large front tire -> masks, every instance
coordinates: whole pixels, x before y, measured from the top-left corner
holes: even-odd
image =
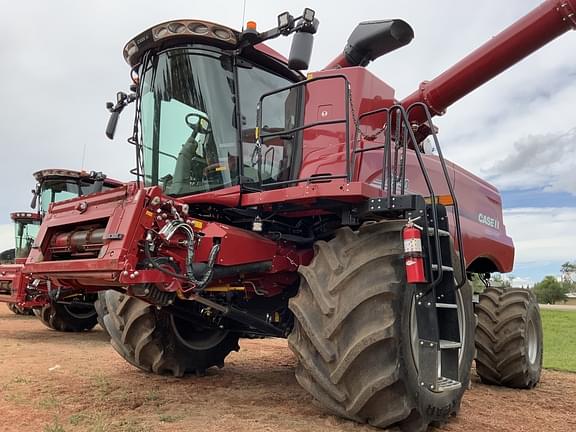
[[[339,229],[333,239],[328,242],[320,241],[315,244],[315,256],[311,264],[300,268],[301,283],[298,295],[289,302],[295,317],[295,326],[287,341],[298,358],[296,380],[324,407],[336,415],[382,428],[398,425],[403,431],[424,431],[431,422],[441,422],[457,412],[469,378],[469,372],[474,353],[474,320],[470,286],[466,283],[460,290],[463,339],[459,365],[460,388],[435,393],[419,385],[413,346],[413,290],[406,282],[403,260],[402,222],[382,222],[361,227],[357,233],[347,228]]]
[[[97,323],[97,314],[93,306],[92,307],[80,306],[53,302],[38,309],[34,309],[34,313],[46,327],[57,331],[66,332],[80,332],[92,330]]]
[[[540,381],[543,355],[543,333],[539,308],[535,295],[529,290],[512,288],[508,289],[494,288],[487,288],[484,293],[480,294],[480,300],[476,308],[478,319],[478,325],[476,337],[477,356],[476,361],[477,372],[484,383],[514,388],[531,389]]]
[[[113,291],[108,289],[103,295],[107,312],[103,320],[105,326],[110,336],[113,348],[128,362],[142,370],[159,374],[170,374],[179,378],[186,373],[204,374],[207,369],[213,366],[223,367],[226,356],[233,350],[238,350],[238,334],[219,329],[197,331],[189,323],[175,317],[163,309],[159,309],[143,300]]]

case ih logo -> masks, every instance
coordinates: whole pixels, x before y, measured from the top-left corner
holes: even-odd
[[[483,224],[495,229],[499,230],[500,226],[500,221],[497,219],[488,216],[483,214],[484,213],[479,213],[478,216],[478,221]]]

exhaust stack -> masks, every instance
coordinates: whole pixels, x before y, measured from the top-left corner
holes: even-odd
[[[342,53],[329,63],[323,70],[330,69],[357,66],[366,66],[372,61],[383,55],[402,47],[410,43],[414,36],[413,30],[407,22],[395,18],[394,20],[371,21],[359,23],[348,39],[347,44]]]

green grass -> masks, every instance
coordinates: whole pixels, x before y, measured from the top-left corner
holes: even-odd
[[[544,334],[544,354],[543,365],[545,368],[576,372],[576,312],[571,311],[541,310],[542,319]]]

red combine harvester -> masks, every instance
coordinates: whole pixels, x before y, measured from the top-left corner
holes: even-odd
[[[0,301],[4,301],[6,295],[10,299],[18,297],[17,292],[21,291],[23,286],[27,284],[27,278],[22,274],[21,270],[27,258],[40,226],[42,216],[38,213],[28,212],[15,212],[10,215],[14,224],[15,244],[15,248],[3,253],[11,252],[11,257],[0,265]],[[27,315],[32,314],[32,307],[24,307],[17,302],[7,304],[12,313]]]
[[[97,316],[94,306],[95,295],[86,296],[75,289],[71,297],[62,296],[58,299],[51,296],[65,292],[65,288],[32,280],[23,269],[25,263],[40,226],[43,217],[47,212],[51,203],[94,193],[120,186],[121,182],[107,178],[102,173],[55,169],[47,169],[33,173],[37,184],[33,192],[32,208],[38,207],[38,212],[17,212],[10,214],[15,226],[15,258],[13,263],[0,265],[0,302],[7,302],[10,309],[16,313],[30,313],[34,310],[42,322],[50,328],[62,331],[80,331],[92,329],[97,323]]]
[[[304,76],[297,71],[307,69],[318,22],[310,8],[297,18],[285,12],[278,17],[278,28],[259,33],[251,22],[243,32],[200,20],[178,20],[159,24],[138,35],[125,46],[124,57],[132,69],[132,94],[118,93],[106,134],[112,138],[120,112],[129,102],[135,102],[135,131],[129,142],[136,144],[138,183],[86,197],[53,204],[44,221],[25,268],[34,277],[93,293],[107,287],[105,323],[116,351],[138,369],[178,376],[223,366],[225,357],[238,347],[239,338],[247,334],[286,337],[298,360],[296,380],[333,414],[382,428],[395,424],[407,431],[423,430],[432,422],[443,421],[458,410],[474,357],[475,319],[468,274],[511,271],[515,250],[502,222],[501,198],[496,188],[443,158],[432,119],[460,98],[575,25],[576,0],[547,1],[434,80],[422,84],[413,95],[398,101],[392,88],[364,68],[371,61],[410,42],[414,31],[402,20],[362,22],[350,36],[344,52],[322,70]],[[488,289],[478,304],[478,372],[486,383],[531,388],[539,381],[542,357],[542,332],[537,306],[528,291],[505,291]],[[291,33],[294,37],[288,61],[261,42]],[[434,139],[436,154],[423,152],[425,138]]]

